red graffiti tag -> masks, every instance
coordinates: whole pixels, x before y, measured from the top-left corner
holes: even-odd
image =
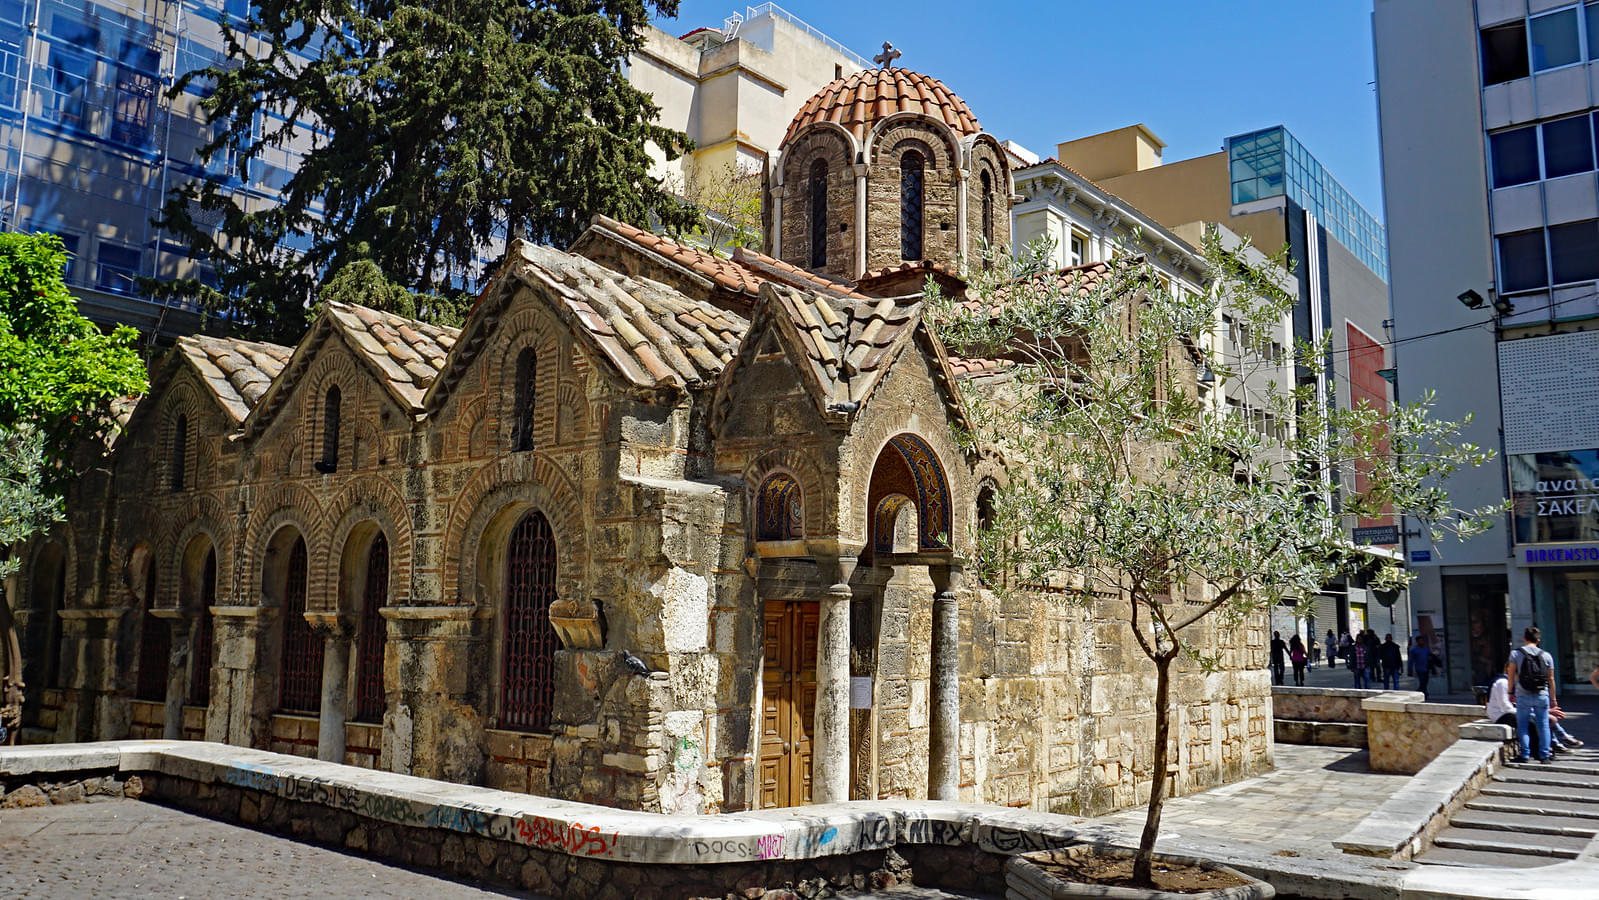
[[[540,817],[517,821],[518,833],[522,840],[534,846],[544,849],[559,849],[571,855],[610,855],[616,849],[618,834],[604,835],[597,826],[585,829],[580,823],[567,824]]]

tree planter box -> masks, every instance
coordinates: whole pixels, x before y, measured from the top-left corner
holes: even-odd
[[[1135,856],[1134,851],[1100,844],[1091,844],[1059,850],[1047,851],[1012,857],[1006,864],[1006,900],[1057,900],[1088,897],[1116,900],[1268,900],[1275,897],[1275,889],[1268,883],[1253,878],[1228,867],[1197,858],[1164,854],[1155,855],[1158,861],[1194,866],[1210,871],[1231,875],[1248,883],[1233,887],[1190,893],[1180,893],[1156,889],[1116,886],[1064,880],[1050,873],[1035,862],[1063,861],[1086,855],[1129,858]]]

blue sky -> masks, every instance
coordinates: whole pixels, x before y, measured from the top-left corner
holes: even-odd
[[[1048,157],[1058,142],[1142,121],[1166,142],[1165,160],[1174,161],[1217,151],[1227,136],[1283,123],[1372,214],[1383,219],[1369,0],[1098,0],[991,0],[987,2],[787,0],[780,5],[868,59],[888,40],[904,53],[899,64],[940,78],[968,102],[986,130]],[[664,30],[679,34],[704,25],[718,25],[731,12],[745,7],[725,0],[682,0],[678,19],[657,22]]]

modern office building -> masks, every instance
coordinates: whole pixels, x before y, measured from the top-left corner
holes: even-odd
[[[59,235],[72,257],[66,277],[88,317],[101,322],[123,322],[167,336],[199,330],[203,319],[193,306],[152,302],[137,289],[138,277],[206,276],[189,258],[188,249],[152,223],[169,189],[207,172],[196,151],[212,136],[198,105],[206,86],[196,82],[175,100],[165,94],[177,76],[225,58],[220,21],[245,15],[246,0],[0,0],[0,230],[45,231]],[[293,152],[280,152],[242,168],[217,159],[210,170],[230,176],[237,202],[251,209],[270,203],[298,164]]]
[[[1144,124],[1138,124],[1058,144],[1053,164],[1089,180],[1100,192],[1138,210],[1174,233],[1197,236],[1200,223],[1215,223],[1250,240],[1253,248],[1272,256],[1286,248],[1299,300],[1292,313],[1292,344],[1326,332],[1331,338],[1325,377],[1316,384],[1323,402],[1345,408],[1361,402],[1385,409],[1391,398],[1389,383],[1379,374],[1390,368],[1384,322],[1388,315],[1384,229],[1282,125],[1227,138],[1220,152],[1168,163],[1163,160],[1164,142]],[[1397,641],[1408,638],[1412,626],[1405,594],[1379,596],[1368,590],[1366,577],[1331,583],[1315,604],[1312,624],[1318,634],[1374,628],[1381,635],[1392,631]],[[1374,558],[1398,559],[1399,530],[1391,519],[1349,522],[1349,539]],[[1065,247],[1105,253],[1105,225],[1115,226],[1125,215],[1107,207],[1107,211],[1055,238]],[[1359,472],[1343,472],[1326,482],[1334,498],[1362,486]],[[1312,377],[1301,364],[1297,378]]]
[[[1407,401],[1435,391],[1437,416],[1473,418],[1463,437],[1503,454],[1499,462],[1457,475],[1447,485],[1456,504],[1467,507],[1512,501],[1496,528],[1465,543],[1431,543],[1424,532],[1408,539],[1417,615],[1445,634],[1451,688],[1485,683],[1501,669],[1526,624],[1540,625],[1563,689],[1587,690],[1586,676],[1599,662],[1599,418],[1592,401],[1599,365],[1599,208],[1593,132],[1599,112],[1599,4],[1526,0],[1479,0],[1475,3],[1376,0],[1374,22],[1386,207],[1392,250],[1392,301],[1400,396]]]
[[[738,172],[762,173],[803,103],[829,83],[872,66],[870,62],[774,3],[763,3],[732,14],[718,27],[698,27],[677,38],[652,25],[646,33],[644,47],[629,57],[628,77],[636,87],[651,94],[661,110],[660,124],[684,132],[694,143],[694,151],[669,163],[657,150],[655,175],[674,183],[686,183],[689,178],[715,176],[732,166]]]

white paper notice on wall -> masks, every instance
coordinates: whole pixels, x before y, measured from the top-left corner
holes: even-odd
[[[873,679],[869,676],[853,676],[850,680],[850,708],[855,709],[872,709]]]
[[[1504,451],[1507,455],[1599,448],[1599,406],[1590,387],[1599,373],[1599,330],[1501,342],[1497,345],[1503,411]]]

